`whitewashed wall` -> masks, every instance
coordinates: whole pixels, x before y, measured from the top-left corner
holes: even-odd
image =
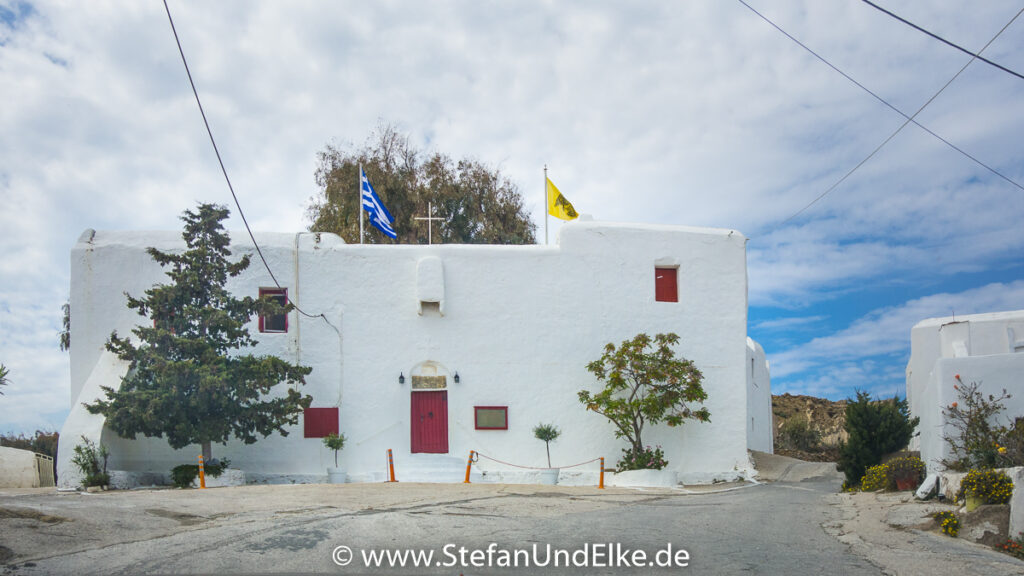
[[[748,337],[747,342],[747,356],[745,368],[747,373],[747,449],[764,452],[770,454],[774,453],[774,426],[771,395],[769,365],[763,349],[760,344]]]
[[[911,357],[907,369],[907,385],[908,401],[912,415],[921,417],[916,444],[931,473],[942,470],[940,461],[951,456],[944,436],[955,433],[945,421],[943,410],[957,400],[956,375],[965,383],[978,382],[982,393],[999,395],[1004,388],[1013,396],[1004,401],[1005,412],[997,418],[997,425],[1008,425],[1015,416],[1024,416],[1024,348],[1018,340],[1024,336],[1024,311],[1018,311],[945,318],[928,319],[917,324],[911,331]]]
[[[748,473],[748,377],[745,237],[729,230],[575,222],[562,226],[557,246],[347,245],[333,234],[257,234],[265,256],[294,303],[314,314],[324,313],[331,324],[291,313],[288,334],[260,334],[256,354],[273,354],[314,367],[304,391],[314,396],[313,407],[340,407],[341,430],[350,439],[339,458],[352,476],[367,478],[383,474],[385,449],[393,448],[399,468],[415,461],[410,452],[410,370],[429,359],[460,375],[460,384],[448,383],[449,455],[462,461],[471,449],[523,466],[546,466],[543,443],[532,437],[533,425],[553,421],[564,433],[551,447],[555,467],[605,455],[612,466],[625,445],[602,416],[586,412],[576,397],[578,390],[599,388],[585,364],[599,357],[606,342],[619,342],[640,333],[676,332],[682,337],[677,352],[694,361],[704,374],[712,423],[647,429],[644,443],[663,446],[671,466],[686,481],[705,481]],[[74,402],[97,365],[106,339],[113,329],[124,335],[141,319],[125,307],[124,291],[136,295],[167,277],[145,252],[147,245],[166,250],[184,248],[177,232],[87,232],[72,253],[72,398]],[[230,457],[234,465],[256,475],[280,475],[300,480],[321,478],[334,457],[318,439],[305,439],[300,421],[287,438],[275,435],[246,447],[237,442],[214,446],[214,455]],[[194,461],[199,447],[174,452],[160,439],[122,440],[105,431],[102,439],[112,448],[111,469],[164,471],[177,464]],[[442,260],[444,284],[444,317],[430,311],[420,316],[416,264],[430,255]],[[679,303],[654,302],[654,266],[679,266]],[[508,431],[474,431],[473,405],[508,405]],[[256,296],[259,288],[274,285],[256,259],[248,271],[229,284],[235,294]],[[242,234],[235,233],[234,257],[254,252]],[[399,372],[408,377],[404,385],[398,383]]]

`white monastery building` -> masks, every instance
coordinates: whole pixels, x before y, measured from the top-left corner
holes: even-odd
[[[964,383],[977,382],[981,393],[999,395],[1005,388],[1012,396],[1003,402],[1005,410],[996,424],[1009,425],[1009,417],[1024,414],[1024,395],[1021,378],[1024,373],[1024,310],[1017,311],[928,319],[914,326],[911,332],[911,357],[906,370],[907,396],[911,415],[920,417],[918,445],[930,473],[943,470],[941,461],[951,456],[945,436],[954,435],[955,431],[945,420],[943,410],[959,399],[955,389],[957,374]]]
[[[300,391],[314,400],[286,438],[275,434],[248,446],[236,441],[213,445],[213,456],[228,459],[250,482],[323,482],[334,458],[320,438],[335,430],[348,437],[338,461],[351,481],[384,481],[387,449],[393,450],[397,479],[460,482],[471,449],[485,455],[473,467],[473,481],[530,481],[531,467],[547,467],[544,444],[532,435],[537,423],[554,423],[563,433],[551,446],[552,466],[563,467],[560,483],[595,484],[600,465],[569,466],[601,456],[613,468],[628,443],[615,437],[612,424],[578,402],[577,391],[602,388],[585,366],[600,357],[607,342],[619,343],[640,333],[679,333],[677,354],[693,361],[703,374],[711,423],[646,426],[644,444],[660,445],[679,482],[705,482],[753,475],[748,448],[771,452],[773,431],[768,366],[762,348],[747,337],[746,237],[732,230],[577,221],[563,225],[555,245],[351,245],[328,233],[256,234],[257,241],[282,287],[279,293],[245,234],[233,233],[232,261],[250,254],[254,263],[228,286],[238,296],[278,293],[311,314],[324,314],[327,319],[305,317],[294,311],[286,316],[253,319],[250,330],[259,342],[253,354],[271,354],[314,368]],[[71,412],[60,436],[59,482],[74,487],[79,481],[69,459],[82,434],[108,446],[113,477],[146,484],[165,479],[174,465],[196,462],[199,446],[174,451],[160,438],[122,439],[103,427],[103,416],[89,414],[82,405],[103,396],[99,386],[117,387],[128,366],[103,347],[113,330],[124,337],[143,319],[126,306],[125,292],[136,296],[169,278],[145,251],[150,246],[166,251],[185,249],[179,232],[97,232],[87,229],[71,252]]]

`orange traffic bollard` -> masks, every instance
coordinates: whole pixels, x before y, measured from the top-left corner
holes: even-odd
[[[599,484],[598,489],[604,489],[605,487],[604,485],[605,461],[604,457],[600,457],[600,471]]]
[[[388,482],[397,482],[395,475],[393,457],[392,449],[388,449],[387,452],[388,458],[389,474],[389,478]]]
[[[473,462],[473,457],[476,451],[471,450],[469,454],[464,482],[465,483],[470,483],[470,478],[471,466]]]
[[[199,463],[199,468],[200,489],[206,489],[205,482],[204,459],[202,455],[200,454],[198,459]]]

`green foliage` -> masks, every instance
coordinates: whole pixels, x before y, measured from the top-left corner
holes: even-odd
[[[344,447],[346,440],[345,436],[342,434],[336,434],[332,432],[323,438],[323,442],[326,447],[334,451],[335,467],[338,467],[337,460],[338,452]]]
[[[394,242],[408,244],[427,244],[428,228],[425,222],[414,220],[427,214],[428,203],[432,204],[435,216],[442,217],[443,223],[433,225],[433,243],[512,244],[535,244],[535,228],[517,186],[498,171],[470,158],[455,161],[447,155],[419,150],[393,126],[381,125],[360,150],[344,151],[329,145],[320,153],[315,178],[320,190],[306,209],[311,231],[336,233],[349,243],[359,243],[360,201],[357,193],[360,163],[386,208],[393,217],[397,240],[392,241],[367,223],[364,241],[368,243]]]
[[[866,492],[872,492],[887,489],[889,484],[888,472],[889,472],[888,466],[884,464],[880,464],[867,469],[865,474],[861,480],[861,489]]]
[[[190,488],[199,474],[199,466],[196,464],[184,464],[172,468],[171,475],[172,481],[175,486],[179,488]],[[229,468],[230,464],[230,459],[224,459],[219,462],[215,461],[209,464],[204,464],[204,475],[216,478],[223,474],[223,472]]]
[[[623,449],[623,455],[617,465],[617,471],[649,469],[660,470],[664,468],[668,463],[665,459],[661,446],[658,446],[653,449],[649,446],[637,450],[631,448],[627,449]]]
[[[704,406],[694,410],[691,405],[703,402],[708,397],[702,386],[702,374],[691,361],[676,357],[672,347],[680,339],[675,333],[657,334],[653,339],[642,332],[630,340],[624,340],[618,348],[612,343],[607,344],[601,358],[588,364],[586,368],[604,383],[604,388],[595,394],[586,390],[578,391],[579,401],[591,410],[609,419],[616,427],[615,436],[630,441],[630,450],[636,459],[646,452],[641,435],[646,424],[654,425],[663,421],[670,426],[682,425],[687,419],[703,422],[710,422],[710,413]]]
[[[221,223],[228,215],[228,209],[203,203],[196,212],[186,211],[182,217],[187,250],[177,253],[148,248],[148,253],[166,270],[171,282],[147,289],[145,298],[128,297],[128,307],[153,320],[131,330],[137,339],[120,338],[115,331],[107,342],[107,348],[132,366],[118,389],[103,387],[106,397],[86,406],[90,412],[106,416],[106,426],[123,437],[165,437],[174,449],[200,442],[206,459],[210,460],[210,442],[226,443],[233,436],[249,444],[276,431],[287,436],[285,426],[295,424],[303,408],[308,406],[312,397],[302,395],[292,386],[284,392],[268,396],[278,383],[303,384],[311,368],[291,364],[274,356],[255,356],[238,352],[255,344],[245,324],[255,315],[287,312],[292,306],[282,307],[269,300],[233,297],[225,288],[228,278],[237,276],[250,265],[248,255],[236,262],[228,261],[230,240]]]
[[[943,533],[952,537],[957,537],[961,526],[961,523],[958,516],[954,513],[950,511],[942,511],[934,513],[933,517],[940,523],[940,527]]]
[[[102,486],[109,484],[109,475],[107,471],[107,462],[109,455],[108,449],[101,444],[97,447],[93,442],[83,435],[81,438],[83,442],[75,447],[72,462],[80,471],[84,477],[83,482],[83,487]]]
[[[995,546],[996,549],[1007,553],[1020,559],[1024,559],[1024,532],[1020,532],[1017,537],[1008,539],[1006,542]]]
[[[533,428],[533,435],[538,439],[545,442],[547,454],[548,465],[549,469],[551,466],[549,442],[556,440],[560,436],[561,432],[554,424],[539,424]]]
[[[9,369],[2,364],[0,364],[0,387],[8,385],[9,383],[8,374],[9,376]],[[3,395],[3,391],[1,387],[0,390],[0,395]]]
[[[58,334],[60,351],[69,351],[71,342],[70,325],[70,303],[69,301],[62,305],[62,312],[63,316],[62,323],[62,329]]]
[[[8,447],[31,451],[37,453],[46,455],[56,459],[59,437],[59,433],[55,431],[50,431],[36,430],[33,436],[28,436],[21,434],[16,436],[12,434],[0,435],[0,446]]]
[[[1004,410],[1003,401],[1011,397],[1004,388],[1000,396],[990,395],[986,396],[979,391],[979,383],[973,381],[966,385],[957,374],[955,387],[959,399],[943,410],[946,421],[956,432],[943,436],[950,448],[952,456],[942,462],[948,469],[961,471],[973,468],[993,468],[1000,464],[1000,436],[1009,433],[1006,429],[998,427],[995,423],[996,416]]]
[[[893,453],[906,447],[920,418],[910,418],[907,401],[895,398],[891,400],[873,402],[868,392],[856,391],[856,399],[848,399],[845,411],[845,420],[844,427],[848,434],[848,440],[840,445],[840,453],[838,468],[845,474],[847,483],[854,484],[865,474],[867,468],[880,464],[884,455]]]
[[[983,500],[985,504],[1003,504],[1008,503],[1013,491],[1013,483],[1009,476],[1002,472],[990,469],[970,470],[963,479],[956,497],[959,502],[969,495]]]
[[[807,419],[802,416],[797,416],[787,420],[780,428],[778,438],[781,447],[785,449],[792,449],[811,452],[812,451],[817,451],[821,449],[821,433],[810,425]]]

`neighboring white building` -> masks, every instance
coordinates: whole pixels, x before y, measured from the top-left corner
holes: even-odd
[[[457,482],[470,449],[516,465],[546,466],[544,445],[531,434],[537,423],[555,423],[563,433],[551,446],[552,464],[562,467],[603,455],[613,467],[625,445],[605,418],[585,410],[576,397],[579,390],[600,388],[584,365],[598,358],[608,342],[618,343],[639,333],[675,332],[682,337],[676,352],[694,362],[704,375],[711,423],[646,427],[644,443],[661,446],[681,481],[698,482],[752,474],[747,447],[771,452],[771,396],[765,352],[747,336],[746,238],[734,230],[579,222],[563,225],[557,245],[351,245],[327,233],[256,234],[264,255],[290,300],[309,313],[325,314],[327,321],[292,313],[278,323],[253,320],[251,330],[259,341],[254,354],[273,354],[314,368],[301,392],[313,395],[312,407],[286,437],[274,435],[247,446],[235,441],[213,447],[214,457],[227,457],[253,482],[323,482],[334,455],[319,440],[326,431],[338,429],[349,438],[339,460],[353,481],[383,480],[386,449],[393,449],[399,481],[433,469]],[[110,469],[130,472],[146,483],[145,473],[165,474],[175,465],[195,462],[199,449],[172,450],[163,439],[124,440],[104,428],[102,417],[88,414],[81,405],[101,396],[100,386],[117,386],[127,366],[103,348],[112,331],[128,336],[141,317],[126,307],[125,292],[137,296],[168,277],[145,251],[150,245],[165,251],[185,248],[178,232],[95,232],[87,229],[71,253],[71,413],[61,433],[59,479],[67,487],[78,481],[66,457],[83,434],[110,447]],[[244,234],[235,233],[232,259],[253,255],[251,268],[228,284],[234,294],[255,296],[275,287]],[[514,470],[483,458],[473,469],[488,473],[488,480],[515,479]],[[595,481],[598,467],[592,463],[576,476],[579,482]]]
[[[911,331],[911,357],[906,370],[908,403],[912,415],[920,418],[919,437],[915,439],[930,473],[943,469],[940,462],[950,456],[948,445],[943,438],[955,432],[946,424],[943,409],[957,400],[956,375],[965,383],[978,382],[983,393],[999,395],[1004,388],[1013,396],[1004,402],[1005,410],[998,424],[1005,425],[1015,416],[1024,416],[1024,310],[1016,311],[930,319],[918,323]]]

